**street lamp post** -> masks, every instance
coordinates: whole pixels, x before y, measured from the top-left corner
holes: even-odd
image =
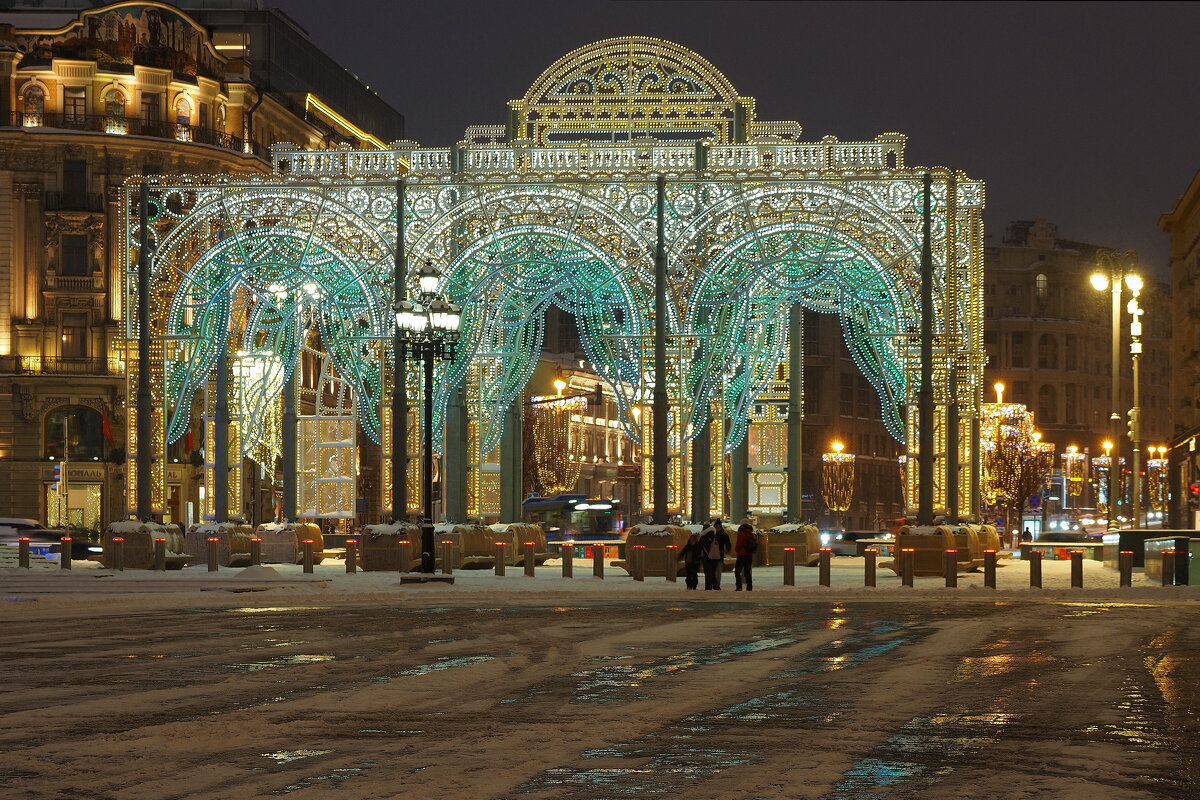
[[[1111,290],[1111,329],[1112,333],[1111,352],[1111,389],[1110,438],[1117,446],[1117,454],[1119,455],[1121,409],[1120,392],[1121,289],[1123,283],[1134,292],[1141,290],[1142,280],[1135,272],[1137,265],[1137,253],[1131,250],[1121,252],[1101,249],[1097,253],[1097,266],[1099,270],[1091,276],[1091,284],[1098,291]],[[1119,529],[1116,498],[1110,494],[1108,508],[1107,530],[1114,531]],[[1110,467],[1109,481],[1112,481],[1112,470],[1116,468],[1118,456]],[[1137,366],[1135,361],[1134,392],[1137,393]],[[1136,347],[1140,354],[1140,341]],[[1136,408],[1137,397],[1133,402]],[[1140,335],[1140,322],[1138,328]]]
[[[433,452],[432,432],[434,363],[438,360],[448,361],[454,359],[462,309],[437,293],[442,274],[427,260],[418,271],[419,295],[416,301],[403,300],[395,304],[396,321],[406,358],[423,361],[424,371],[424,394],[422,480],[423,503],[421,571],[430,574],[434,572],[434,538],[432,484]],[[404,480],[403,474],[395,474],[392,480]],[[405,391],[401,385],[396,391]]]

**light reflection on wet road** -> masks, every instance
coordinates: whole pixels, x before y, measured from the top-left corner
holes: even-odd
[[[1200,640],[1189,608],[1105,603],[784,603],[675,602],[669,607],[609,601],[512,607],[288,606],[165,610],[50,622],[7,615],[0,659],[8,678],[0,693],[0,797],[68,797],[85,785],[92,797],[144,798],[277,795],[379,797],[411,780],[438,786],[441,798],[600,798],[680,796],[722,798],[1035,798],[1069,791],[1095,798],[1196,797],[1200,723]],[[146,782],[145,769],[160,761],[172,765]]]

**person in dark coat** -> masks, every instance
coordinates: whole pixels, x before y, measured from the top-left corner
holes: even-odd
[[[713,520],[702,532],[699,542],[705,576],[705,590],[720,590],[720,582],[725,554],[731,547],[731,541],[719,518]]]
[[[690,591],[698,588],[698,575],[702,560],[699,542],[699,534],[691,533],[688,541],[679,552],[678,559],[684,562],[686,586]]]
[[[747,591],[752,591],[752,564],[757,545],[753,527],[749,524],[743,523],[739,527],[734,548],[736,558],[735,569],[736,591],[741,591],[744,586]]]

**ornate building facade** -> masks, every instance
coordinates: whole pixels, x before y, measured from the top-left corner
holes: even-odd
[[[308,148],[380,146],[382,141],[354,124],[320,96],[268,91],[251,66],[249,44],[233,52],[215,45],[210,30],[176,7],[149,2],[21,15],[22,28],[0,24],[0,499],[0,514],[33,518],[57,526],[65,520],[89,529],[122,515],[128,397],[121,354],[116,345],[123,318],[119,252],[125,240],[117,225],[121,186],[133,175],[269,172],[269,145],[286,140]],[[194,440],[178,444],[170,454],[168,518],[184,522],[199,499],[193,455],[202,444]],[[53,480],[56,463],[69,456],[66,493],[59,493]],[[349,96],[372,93],[343,71]],[[402,130],[403,117],[391,110],[391,130]]]
[[[1104,455],[1102,443],[1110,438],[1112,317],[1110,292],[1094,290],[1088,279],[1097,271],[1099,246],[1059,238],[1054,224],[1041,220],[1011,223],[1000,244],[985,250],[985,344],[988,355],[985,385],[1005,384],[1004,401],[1026,405],[1034,414],[1037,429],[1057,447],[1057,456],[1073,445],[1089,456]],[[1142,446],[1165,445],[1171,430],[1171,404],[1167,389],[1170,375],[1169,351],[1171,335],[1169,288],[1154,278],[1154,270],[1147,264],[1140,270],[1145,283],[1139,301],[1145,312],[1141,372]],[[1132,363],[1129,354],[1129,317],[1123,307],[1120,370],[1121,439],[1115,449],[1131,464],[1124,413],[1133,405]],[[1095,498],[1084,495],[1079,502],[1095,506]]]

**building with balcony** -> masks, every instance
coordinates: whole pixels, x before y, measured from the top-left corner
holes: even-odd
[[[1006,386],[1005,401],[1024,404],[1033,412],[1037,429],[1062,452],[1072,444],[1092,456],[1103,455],[1102,443],[1110,438],[1112,343],[1111,293],[1094,289],[1088,280],[1097,270],[1097,245],[1061,239],[1054,224],[1038,220],[1013,222],[1004,233],[1001,244],[986,248],[984,298],[986,365],[985,387],[1000,382]],[[1140,399],[1143,447],[1165,444],[1171,431],[1171,403],[1167,388],[1171,371],[1169,356],[1172,321],[1167,310],[1171,304],[1168,287],[1157,279],[1152,265],[1142,265],[1141,274],[1145,283],[1140,296],[1144,325]],[[1120,356],[1121,441],[1116,446],[1127,465],[1131,463],[1125,414],[1133,404],[1133,378],[1129,344],[1129,316],[1123,306]],[[1078,501],[1095,507],[1095,499],[1086,494]],[[1055,470],[1062,464],[1056,456]]]
[[[333,63],[292,21],[253,2],[193,3],[124,2],[107,5],[72,0],[18,1],[0,19],[0,514],[92,527],[123,512],[124,435],[129,405],[120,351],[115,347],[124,318],[118,258],[125,239],[117,227],[121,187],[131,176],[158,174],[269,173],[269,146],[286,141],[307,148],[381,146],[384,140],[347,117],[378,121],[381,135],[390,138],[403,133],[403,118],[344,69],[329,69],[321,87],[305,87],[298,73],[280,89],[281,63],[249,28],[239,33],[236,15],[208,28],[202,18],[217,4],[229,14],[239,9],[260,28],[295,39],[286,58]],[[197,470],[190,465],[202,443],[193,439],[173,448],[168,478],[169,518],[186,522],[198,502]],[[69,457],[66,498],[52,488],[53,462]],[[247,491],[246,496],[265,498],[247,516],[268,514],[271,493]],[[373,113],[356,111],[355,100]]]

